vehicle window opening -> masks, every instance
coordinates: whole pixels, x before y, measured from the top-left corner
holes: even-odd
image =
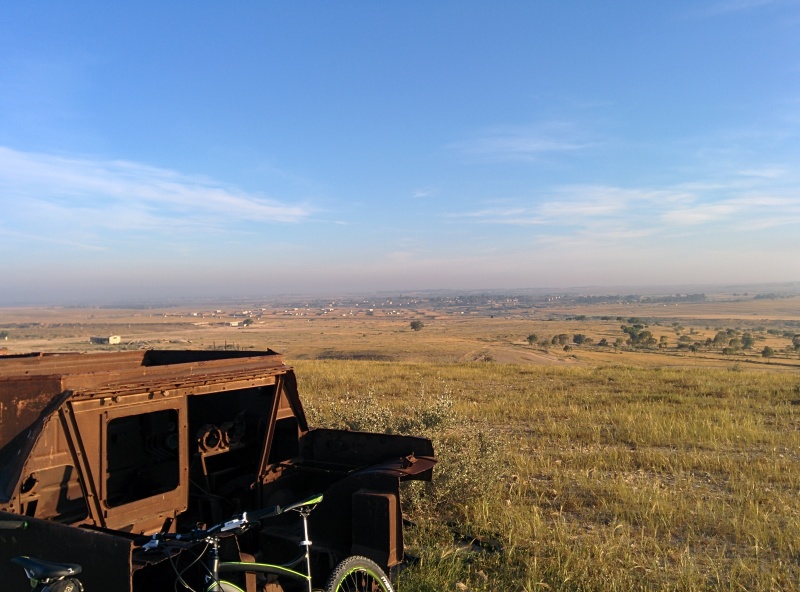
[[[109,421],[107,428],[107,467],[106,496],[108,505],[113,507],[174,490],[179,485],[179,457],[178,412],[172,409],[118,418]]]

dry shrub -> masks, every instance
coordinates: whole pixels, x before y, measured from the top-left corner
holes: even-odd
[[[438,461],[431,484],[414,481],[404,484],[403,501],[406,512],[411,516],[431,515],[455,521],[463,520],[467,506],[491,492],[496,485],[502,464],[502,456],[497,441],[486,433],[470,426],[468,421],[455,411],[452,394],[445,388],[439,395],[421,394],[415,404],[404,407],[402,413],[396,413],[380,402],[371,390],[361,396],[348,392],[338,400],[328,401],[323,408],[316,405],[308,405],[306,411],[312,424],[333,428],[418,436],[431,438]]]

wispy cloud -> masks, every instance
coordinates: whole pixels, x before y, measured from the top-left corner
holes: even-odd
[[[533,127],[506,127],[494,129],[471,139],[450,144],[449,148],[467,157],[489,161],[522,160],[533,160],[539,158],[544,154],[579,150],[591,147],[592,143],[581,137],[581,133],[571,124],[554,122]]]
[[[475,210],[450,215],[450,219],[487,224],[520,225],[538,225],[537,241],[563,240],[602,244],[617,241],[626,241],[658,235],[667,236],[683,236],[687,233],[726,232],[739,233],[795,224],[800,220],[800,192],[780,189],[755,191],[749,184],[743,185],[734,179],[729,185],[719,181],[699,182],[658,189],[571,185],[557,188],[531,199],[529,204]]]
[[[760,168],[744,169],[738,172],[738,174],[744,177],[753,177],[769,179],[777,179],[782,177],[786,174],[786,170],[781,167],[764,167]]]
[[[596,185],[569,185],[559,187],[537,196],[529,204],[484,209],[454,214],[450,217],[470,219],[486,223],[507,224],[546,224],[560,227],[590,224],[594,225],[600,219],[628,218],[655,204],[668,204],[683,203],[691,198],[684,190],[662,190],[627,188]]]
[[[451,214],[447,217],[454,219],[469,219],[480,223],[497,224],[520,225],[536,225],[545,223],[546,219],[538,215],[531,208],[517,207],[512,208],[489,208],[473,211]]]
[[[664,211],[660,218],[663,223],[670,225],[694,225],[705,224],[719,221],[727,218],[737,213],[741,212],[742,208],[738,205],[730,202],[722,202],[724,203],[702,204],[698,204],[691,206]]]
[[[787,0],[722,0],[713,3],[704,9],[698,12],[704,16],[714,16],[747,11],[764,7],[768,5],[784,4]]]
[[[246,221],[264,223],[293,223],[307,218],[313,210],[307,205],[288,204],[234,188],[210,179],[128,161],[93,160],[84,158],[71,158],[35,153],[28,153],[0,147],[0,201],[5,211],[2,215],[4,219],[30,220],[35,218],[55,224],[59,221],[97,229],[127,230],[138,229],[155,231],[161,229],[183,230],[221,228]]]

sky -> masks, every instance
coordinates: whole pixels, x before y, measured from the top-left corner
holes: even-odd
[[[14,1],[0,3],[0,305],[153,300],[188,297],[232,297],[429,290],[501,290],[652,285],[739,284],[800,281],[800,4],[799,0],[527,1],[163,2],[50,1],[46,3]]]

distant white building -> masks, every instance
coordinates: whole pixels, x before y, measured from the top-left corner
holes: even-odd
[[[121,337],[118,335],[113,335],[109,336],[94,336],[90,337],[90,342],[94,344],[109,345],[116,345],[121,343]]]

